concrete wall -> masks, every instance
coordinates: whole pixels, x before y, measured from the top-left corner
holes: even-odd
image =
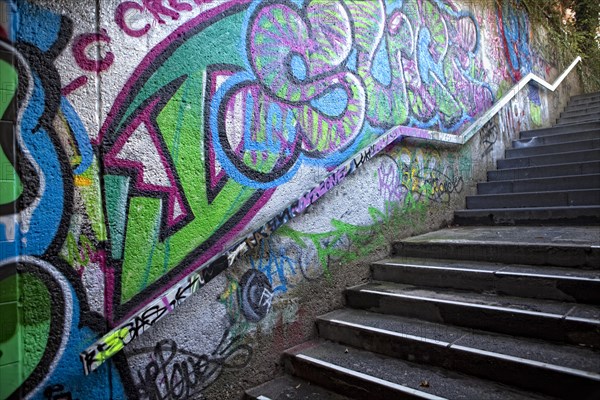
[[[367,263],[387,255],[392,240],[451,224],[452,210],[461,206],[519,130],[550,124],[567,97],[579,90],[575,80],[569,79],[555,96],[533,88],[525,90],[463,147],[442,147],[426,141],[402,140],[368,161],[312,207],[268,237],[252,241],[251,251],[224,271],[209,268],[196,279],[207,284],[174,309],[188,293],[180,290],[161,307],[144,308],[176,283],[260,226],[326,177],[328,173],[392,127],[403,125],[457,134],[530,70],[551,81],[558,73],[541,34],[531,31],[526,14],[506,1],[475,7],[456,1],[426,0],[383,1],[107,0],[93,2],[68,0],[0,0],[0,319],[0,399],[238,398],[242,390],[277,374],[279,352],[311,337],[314,316],[341,305],[341,289],[368,279]],[[104,350],[93,354],[90,362],[118,353],[85,377],[81,354],[104,334],[125,321],[135,321],[126,332],[128,345],[120,352]]]

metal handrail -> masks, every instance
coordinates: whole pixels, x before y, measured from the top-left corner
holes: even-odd
[[[454,135],[442,132],[430,130],[425,130],[417,128],[411,128],[402,136],[416,137],[439,142],[462,145],[466,143],[510,101],[528,84],[532,81],[546,89],[554,92],[556,89],[582,59],[579,55],[560,76],[551,84],[536,75],[529,73],[518,82],[499,100],[468,127],[464,132],[459,135]]]

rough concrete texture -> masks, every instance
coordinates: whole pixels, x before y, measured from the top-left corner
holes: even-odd
[[[459,134],[524,75],[531,71],[552,82],[561,71],[541,32],[532,30],[525,13],[508,0],[475,6],[462,1],[350,1],[150,0],[85,2],[70,0],[0,0],[0,303],[3,329],[0,335],[0,399],[238,398],[244,390],[279,373],[279,352],[313,336],[314,317],[342,305],[341,289],[366,280],[369,262],[389,255],[390,242],[451,224],[452,215],[521,130],[550,125],[568,96],[579,91],[575,73],[552,95],[533,87],[524,90],[462,147],[443,146],[421,140],[402,140],[362,164],[355,174],[344,179],[304,213],[278,229],[250,242],[251,251],[224,271],[206,268],[201,275],[204,287],[191,273],[261,226],[326,178],[328,173],[395,126],[402,125]],[[194,295],[176,283],[192,275]],[[100,337],[126,321],[128,328],[100,341]],[[93,354],[80,360],[80,354],[97,343]],[[98,369],[85,376],[83,368],[98,364]],[[172,301],[160,294],[175,287]],[[310,203],[326,191],[318,189]],[[150,307],[155,299],[165,304]]]

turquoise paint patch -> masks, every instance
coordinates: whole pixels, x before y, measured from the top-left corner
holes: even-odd
[[[113,175],[106,175],[105,178],[106,207],[111,241],[111,255],[113,259],[122,259],[124,244],[124,238],[126,219],[127,200],[130,178],[128,177]]]
[[[294,55],[291,59],[290,65],[293,76],[300,81],[304,81],[307,76],[307,67],[305,62],[303,58],[298,55]]]
[[[327,92],[323,95],[311,101],[310,105],[317,109],[326,115],[332,117],[337,117],[343,114],[348,104],[348,96],[345,90],[339,87]]]
[[[357,49],[353,48],[347,59],[346,66],[351,72],[357,73],[357,62],[358,64],[357,56]]]
[[[378,81],[382,84],[386,86],[391,84],[392,75],[391,70],[391,66],[389,60],[387,49],[387,41],[384,35],[380,43],[375,55],[371,69],[372,76]]]

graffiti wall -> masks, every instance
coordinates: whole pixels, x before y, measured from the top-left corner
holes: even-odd
[[[494,1],[476,6],[455,0],[115,0],[92,2],[68,0],[0,0],[0,399],[131,399],[238,398],[242,390],[276,374],[279,352],[310,337],[313,317],[341,304],[340,289],[368,277],[366,262],[385,256],[393,240],[451,223],[452,214],[518,131],[549,123],[555,100],[536,88],[528,89],[500,112],[469,144],[445,148],[425,140],[404,140],[406,129],[459,134],[529,71],[551,80],[557,74],[541,34],[533,29],[519,1]]]

